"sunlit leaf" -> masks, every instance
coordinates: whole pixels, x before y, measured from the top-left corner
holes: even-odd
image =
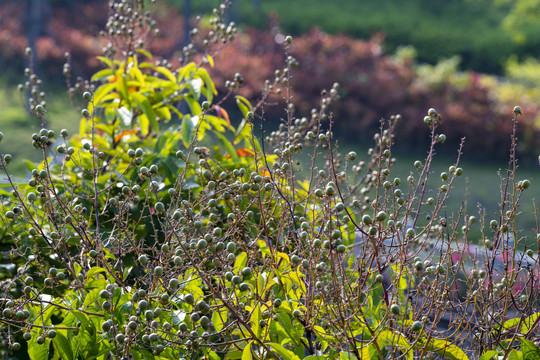
[[[99,60],[105,64],[109,67],[113,67],[113,65],[110,59],[107,58],[102,56],[97,56],[98,61]]]
[[[148,119],[151,127],[154,132],[158,132],[159,126],[156,120],[155,112],[154,111],[148,100],[148,98],[138,93],[133,93],[132,95],[135,100],[141,108],[144,113]],[[141,130],[145,136],[148,132],[148,127],[142,127],[141,125]]]
[[[234,272],[237,273],[238,273],[246,266],[247,262],[247,254],[246,252],[242,252],[237,256],[234,264]]]
[[[444,358],[454,360],[468,360],[467,356],[460,348],[446,340],[431,338],[426,347],[427,350],[438,354],[443,356]],[[423,347],[425,343],[425,340],[421,339],[418,343],[420,347]]]
[[[522,334],[527,334],[531,329],[534,325],[538,325],[538,323],[537,322],[540,316],[540,313],[537,312],[529,316],[525,319],[524,319],[522,328],[521,330]]]
[[[490,350],[486,352],[477,360],[491,360],[495,357],[498,357],[498,352],[494,350]]]
[[[109,77],[109,76],[113,75],[113,70],[111,69],[104,69],[97,72],[91,77],[91,81],[94,81]]]
[[[413,351],[410,350],[411,347],[409,342],[403,334],[399,333],[395,333],[388,330],[383,330],[377,337],[377,342],[386,345],[384,346],[390,345],[388,346],[398,347],[407,352],[407,358],[411,360],[413,359]]]
[[[167,79],[174,83],[176,83],[176,78],[170,70],[164,67],[160,66],[159,66],[155,68],[156,70],[157,71],[161,73],[167,77]]]
[[[521,340],[521,346],[524,360],[540,360],[540,348],[530,341],[523,338]]]
[[[268,345],[272,347],[283,359],[284,360],[300,360],[300,358],[291,351],[284,348],[283,345],[276,343],[268,343]]]
[[[62,360],[69,360],[74,358],[73,352],[70,343],[66,337],[59,331],[57,331],[57,335],[56,336],[53,340],[53,344],[55,348],[58,352]]]
[[[205,85],[206,90],[205,95],[208,101],[212,102],[214,94],[215,95],[217,95],[217,91],[215,88],[215,86],[208,73],[205,68],[199,68],[197,72],[197,75],[201,77]]]
[[[182,124],[180,132],[182,135],[182,143],[183,141],[185,147],[188,148],[191,143],[193,139],[193,137],[195,126],[193,123],[193,121],[189,115],[186,115],[182,121]]]
[[[212,56],[208,55],[205,56],[206,60],[211,67],[213,68],[214,66],[214,61]]]
[[[135,78],[139,81],[141,87],[142,87],[146,86],[144,77],[142,73],[138,67],[134,66],[132,66],[129,70],[131,76]]]
[[[140,48],[136,50],[137,52],[142,54],[149,59],[152,59],[152,54],[146,50],[142,49],[141,50]]]

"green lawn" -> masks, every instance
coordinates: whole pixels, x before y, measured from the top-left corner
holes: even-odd
[[[19,94],[15,86],[11,86],[4,83],[0,88],[0,107],[2,111],[0,118],[0,131],[4,134],[4,138],[0,144],[0,153],[9,153],[13,155],[13,160],[9,167],[9,172],[18,177],[26,176],[26,167],[23,162],[24,158],[35,162],[39,161],[42,155],[32,147],[32,133],[39,131],[41,127],[40,121],[27,113],[24,108]],[[66,128],[72,132],[78,130],[80,117],[70,103],[67,94],[63,91],[59,89],[55,89],[47,93],[48,111],[46,117],[47,127],[53,130],[58,134],[62,128]],[[1,176],[0,180],[5,177]]]

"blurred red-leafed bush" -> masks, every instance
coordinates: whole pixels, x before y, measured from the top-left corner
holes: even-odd
[[[329,89],[335,81],[341,84],[342,100],[333,107],[335,127],[348,140],[367,139],[379,125],[379,120],[395,114],[403,115],[398,131],[409,147],[424,146],[429,130],[422,120],[428,108],[433,107],[444,117],[442,128],[451,144],[459,143],[462,137],[467,137],[466,152],[475,155],[505,156],[510,142],[509,135],[513,104],[500,102],[497,98],[495,88],[485,86],[480,80],[484,75],[474,73],[458,74],[455,67],[447,74],[441,75],[439,65],[420,71],[413,58],[400,58],[384,55],[382,51],[382,37],[375,37],[367,42],[341,35],[329,35],[313,29],[310,33],[295,38],[288,52],[299,62],[299,67],[293,70],[291,95],[297,105],[297,116],[308,116],[310,110],[318,101],[322,89]],[[278,42],[284,38],[276,31],[268,32],[247,31],[230,46],[221,52],[218,66],[214,71],[216,83],[222,85],[238,71],[247,79],[240,91],[244,96],[253,99],[259,98],[266,79],[274,80],[274,69],[284,69],[287,56]],[[540,133],[534,122],[539,111],[538,106],[525,99],[520,104],[523,111],[519,126],[520,151],[532,153],[540,148]],[[275,106],[264,109],[270,118],[278,119],[283,113],[284,101],[276,101]]]

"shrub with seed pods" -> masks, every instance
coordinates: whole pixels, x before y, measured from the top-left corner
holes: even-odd
[[[521,191],[534,186],[529,180],[515,181],[511,162],[506,195],[501,198],[501,212],[490,223],[480,211],[476,227],[482,227],[477,250],[471,238],[475,218],[465,206],[454,213],[446,206],[457,177],[464,173],[458,161],[440,174],[443,184],[439,190],[430,188],[433,157],[447,136],[439,132],[444,112],[429,108],[425,119],[432,133],[426,158],[413,162],[406,183],[391,176],[395,162],[393,145],[396,116],[382,121],[366,156],[353,151],[341,155],[335,145],[337,119],[332,111],[341,92],[338,84],[317,93],[321,101],[311,112],[287,99],[282,123],[275,129],[264,129],[262,140],[253,133],[252,123],[266,120],[266,109],[283,90],[293,91],[296,67],[303,66],[291,52],[266,84],[262,101],[254,104],[235,92],[249,80],[233,72],[227,83],[241,114],[237,121],[224,110],[207,67],[213,65],[213,44],[228,42],[237,27],[224,21],[226,6],[216,9],[217,16],[204,28],[189,32],[202,43],[184,47],[182,61],[152,60],[137,36],[150,34],[157,27],[141,1],[122,0],[111,3],[111,17],[106,25],[103,67],[90,83],[79,79],[73,86],[73,99],[83,107],[80,133],[71,137],[62,129],[60,140],[51,129],[41,129],[30,140],[45,159],[31,171],[31,179],[14,185],[4,199],[4,238],[12,263],[0,296],[0,334],[12,351],[24,344],[31,355],[50,352],[49,357],[72,353],[74,357],[116,356],[194,358],[242,357],[293,358],[299,354],[311,357],[421,356],[440,356],[442,347],[457,358],[466,358],[465,353],[488,349],[520,351],[506,332],[484,344],[467,343],[470,332],[505,324],[504,314],[528,314],[519,324],[533,324],[520,338],[521,347],[537,331],[533,315],[538,313],[537,276],[533,270],[538,258],[530,245],[522,255],[518,248],[524,242],[515,224]],[[308,174],[300,172],[307,142],[314,148]],[[282,44],[289,52],[302,41],[283,36]],[[452,323],[455,337],[440,329],[448,319],[463,319]],[[47,107],[35,100],[31,108],[42,117]],[[29,67],[27,73],[30,89],[37,80]],[[57,155],[48,149],[57,140]],[[12,160],[9,154],[1,154],[5,164]],[[470,303],[486,311],[471,310]]]

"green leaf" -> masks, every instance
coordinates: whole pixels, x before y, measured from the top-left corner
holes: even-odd
[[[511,350],[509,354],[508,360],[525,360],[523,356],[523,353],[520,351],[515,350]]]
[[[217,90],[216,92],[215,86],[212,80],[205,68],[199,68],[196,75],[200,76],[203,81],[205,85],[206,91],[205,95],[208,101],[211,103],[214,95],[217,95]]]
[[[477,360],[491,360],[494,358],[492,357],[498,356],[498,352],[494,350],[491,350],[486,352]]]
[[[216,331],[216,332],[220,332],[223,328],[224,324],[227,320],[227,310],[222,308],[218,308],[212,312],[212,322]]]
[[[524,360],[540,360],[540,348],[530,341],[525,339],[521,339],[521,346]]]
[[[108,271],[104,268],[95,266],[91,268],[90,268],[87,273],[86,275],[87,279],[92,279],[94,276],[95,275],[102,273],[106,273]]]
[[[156,109],[155,108],[155,113],[162,119],[166,120],[170,120],[171,118],[171,113],[169,108],[165,106],[163,106]]]
[[[229,351],[226,356],[225,359],[228,360],[232,360],[241,359],[242,355],[243,355],[241,351],[237,350],[238,351]]]
[[[248,342],[244,349],[243,348],[241,360],[252,360],[251,346],[252,342]]]
[[[140,53],[149,59],[152,59],[152,54],[146,50],[142,49],[137,49],[136,52]]]
[[[40,345],[36,343],[37,336],[33,336],[31,340],[28,343],[28,354],[31,360],[48,360],[49,350],[51,340],[47,337],[45,343]]]
[[[150,127],[150,122],[147,116],[143,113],[140,117],[140,127],[142,130],[143,135],[148,135]]]
[[[261,338],[261,334],[262,330],[259,324],[259,322],[262,318],[261,307],[260,309],[260,304],[257,304],[254,310],[252,311],[250,319],[250,323],[252,331],[255,333],[258,338]]]
[[[97,56],[97,59],[104,63],[105,64],[109,67],[113,67],[113,64],[111,60],[105,57],[101,56]]]
[[[137,92],[131,94],[135,100],[141,108],[143,112],[147,117],[149,121],[153,131],[157,133],[159,129],[159,126],[156,119],[155,113],[147,97]],[[141,129],[144,135],[148,134],[148,127],[144,128],[141,125]]]
[[[518,318],[513,318],[503,323],[502,328],[502,329],[507,330],[512,328],[516,326],[520,323],[521,320],[518,316]],[[496,331],[497,330],[493,330],[492,333]]]
[[[95,303],[95,301],[99,299],[99,294],[102,289],[103,288],[95,288],[97,289],[93,289],[88,292],[85,298],[83,306],[85,308]]]
[[[195,127],[191,117],[189,114],[186,114],[182,121],[181,127],[181,131],[182,141],[185,147],[188,149],[193,139],[194,133],[194,129]]]
[[[238,161],[239,157],[234,146],[232,144],[225,136],[217,132],[215,132],[217,139],[221,146],[225,148],[227,152],[234,161]]]
[[[522,334],[525,334],[529,332],[532,327],[536,324],[536,322],[540,316],[540,313],[534,313],[525,319],[523,322],[522,331],[521,329]]]
[[[267,345],[271,346],[283,359],[284,360],[300,360],[300,358],[291,351],[284,348],[281,344],[275,343],[267,343]]]
[[[241,103],[250,111],[254,110],[251,104],[245,97],[238,95],[236,96],[235,96],[237,103]]]
[[[120,314],[129,314],[133,309],[133,305],[131,301],[128,301],[124,303],[118,309]]]
[[[217,116],[205,114],[204,118],[214,129],[214,130],[218,132],[222,132],[222,133],[226,131],[226,126],[228,129],[229,125],[225,119],[219,118]]]
[[[171,82],[176,83],[176,78],[170,70],[164,67],[160,66],[158,66],[157,68],[156,66],[156,71],[157,71],[164,75],[168,78]]]
[[[409,342],[404,335],[400,333],[396,333],[386,330],[380,333],[377,338],[377,341],[382,343],[384,345],[388,345],[400,348],[407,352],[407,358],[411,360],[413,359],[413,352],[409,350],[411,347]]]
[[[61,359],[66,360],[72,359],[74,358],[72,349],[71,348],[70,343],[66,337],[59,331],[58,331],[56,336],[53,340],[53,343],[61,358]]]
[[[126,266],[123,270],[123,280],[125,281],[131,272],[133,268],[133,266]]]
[[[361,359],[380,360],[381,360],[379,353],[376,348],[374,344],[369,344],[371,345],[365,346],[360,348],[360,351]]]
[[[91,81],[95,81],[113,75],[113,70],[111,69],[104,69],[97,72],[91,77]]]
[[[115,83],[107,83],[98,87],[94,94],[93,99],[94,104],[96,107],[100,105],[103,98],[112,91],[115,87]]]
[[[247,253],[245,252],[241,252],[236,258],[234,265],[234,273],[238,273],[246,266],[247,262]]]
[[[248,123],[246,119],[247,118],[243,118],[241,122],[236,131],[235,135],[234,144],[238,144],[241,140],[251,135],[251,127]]]
[[[199,105],[198,101],[191,97],[186,97],[184,100],[186,101],[190,109],[191,114],[194,115],[198,115],[202,113],[202,109],[200,103]]]
[[[95,337],[96,332],[95,327],[93,324],[84,313],[77,311],[72,311],[71,314],[72,314],[78,319],[81,324],[83,328],[90,336]],[[98,291],[98,297],[99,295],[99,289]]]
[[[293,325],[290,319],[289,315],[283,312],[276,313],[276,315],[279,323],[287,334],[290,339],[296,344],[298,344],[300,339],[301,334],[298,333],[296,329]]]
[[[427,350],[438,354],[443,356],[444,358],[454,360],[468,360],[467,355],[458,347],[445,340],[439,339],[431,338],[429,342],[426,347]],[[418,341],[417,347],[423,347],[425,343],[424,339]]]
[[[193,62],[190,62],[183,67],[178,70],[178,82],[182,81],[184,78],[192,76],[191,75],[191,73],[197,69],[197,65]]]
[[[129,103],[128,92],[127,84],[122,71],[120,71],[116,74],[117,78],[116,85],[116,89],[119,94],[122,98],[125,101]]]
[[[131,76],[139,81],[141,87],[145,87],[146,85],[145,79],[144,76],[138,67],[134,66],[132,66],[129,70]]]
[[[245,119],[246,117],[247,119],[247,114],[249,111],[248,107],[245,106],[241,101],[237,100],[236,99],[237,105],[239,108]]]

